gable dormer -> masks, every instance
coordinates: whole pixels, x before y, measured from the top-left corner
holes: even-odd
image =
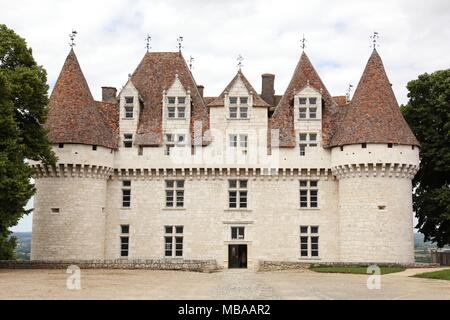
[[[142,100],[137,89],[131,80],[129,79],[118,95],[119,103],[119,146],[123,152],[132,152],[135,147],[135,140],[139,118]]]
[[[321,120],[322,116],[322,96],[321,92],[312,87],[309,84],[299,91],[295,93],[294,98],[294,113],[295,121],[314,121]]]
[[[175,79],[171,86],[168,89],[163,91],[163,121],[183,120],[189,123],[191,111],[191,93],[189,89],[184,88],[179,78],[178,74],[176,74]]]
[[[119,94],[120,116],[121,121],[129,121],[138,120],[140,107],[140,99],[138,91],[130,79],[128,81]]]
[[[224,104],[226,111],[227,119],[232,120],[243,119],[250,119],[251,113],[251,109],[253,105],[253,92],[249,91],[244,84],[242,80],[239,77],[234,83],[229,90],[225,92],[224,99]]]

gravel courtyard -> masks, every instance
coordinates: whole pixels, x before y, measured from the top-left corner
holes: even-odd
[[[228,270],[211,274],[186,272],[134,270],[81,270],[81,290],[68,290],[65,283],[69,275],[63,270],[10,270],[0,269],[0,299],[446,299],[450,299],[450,281],[414,278],[410,275],[430,270],[420,269],[410,269],[400,273],[382,275],[381,290],[368,290],[366,284],[368,276],[362,275],[317,273],[310,271],[289,271],[256,273],[248,270]]]

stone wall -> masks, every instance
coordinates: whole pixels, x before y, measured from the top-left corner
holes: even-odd
[[[65,269],[71,265],[75,265],[82,269],[134,269],[157,270],[170,270],[185,271],[208,272],[213,272],[219,269],[215,260],[171,260],[161,259],[159,260],[78,260],[70,261],[66,260],[56,261],[42,261],[38,260],[30,261],[0,261],[0,269]]]

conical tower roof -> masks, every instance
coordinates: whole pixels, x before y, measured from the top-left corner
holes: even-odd
[[[288,87],[277,106],[271,119],[270,124],[270,129],[279,129],[280,143],[280,147],[294,147],[296,142],[294,128],[294,112],[293,108],[294,102],[293,100],[296,93],[308,85],[321,92],[323,101],[322,110],[322,140],[325,146],[329,143],[329,139],[331,136],[331,119],[336,105],[305,52],[303,52],[297,65]]]
[[[52,143],[67,143],[97,145],[115,149],[117,145],[115,134],[107,122],[98,105],[94,100],[73,49],[71,49],[67,57],[56,83],[49,100],[49,110],[47,120],[45,126],[49,131],[49,138]]]
[[[244,75],[240,68],[237,73],[230,83],[229,83],[221,94],[211,102],[208,105],[209,107],[224,106],[224,102],[225,94],[231,90],[231,89],[238,80],[241,80],[244,85],[249,92],[251,92],[253,99],[253,107],[270,107],[270,105],[265,102],[257,93],[256,91]]]
[[[369,59],[351,102],[347,107],[345,114],[337,127],[330,146],[339,146],[351,144],[368,143],[388,143],[408,145],[420,145],[402,115],[390,83],[385,71],[381,58],[376,50],[374,49]]]

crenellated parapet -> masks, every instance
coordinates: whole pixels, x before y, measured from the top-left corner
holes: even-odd
[[[79,164],[61,164],[61,163],[54,166],[50,166],[41,164],[33,164],[32,167],[35,171],[34,178],[38,179],[43,178],[57,178],[61,177],[68,178],[83,178],[104,179],[109,179],[114,171],[112,167],[102,166],[97,165]]]
[[[365,176],[366,177],[379,177],[400,178],[413,179],[419,168],[419,166],[414,164],[388,163],[367,163],[363,164],[355,164],[339,165],[331,168],[333,174],[339,180]]]

